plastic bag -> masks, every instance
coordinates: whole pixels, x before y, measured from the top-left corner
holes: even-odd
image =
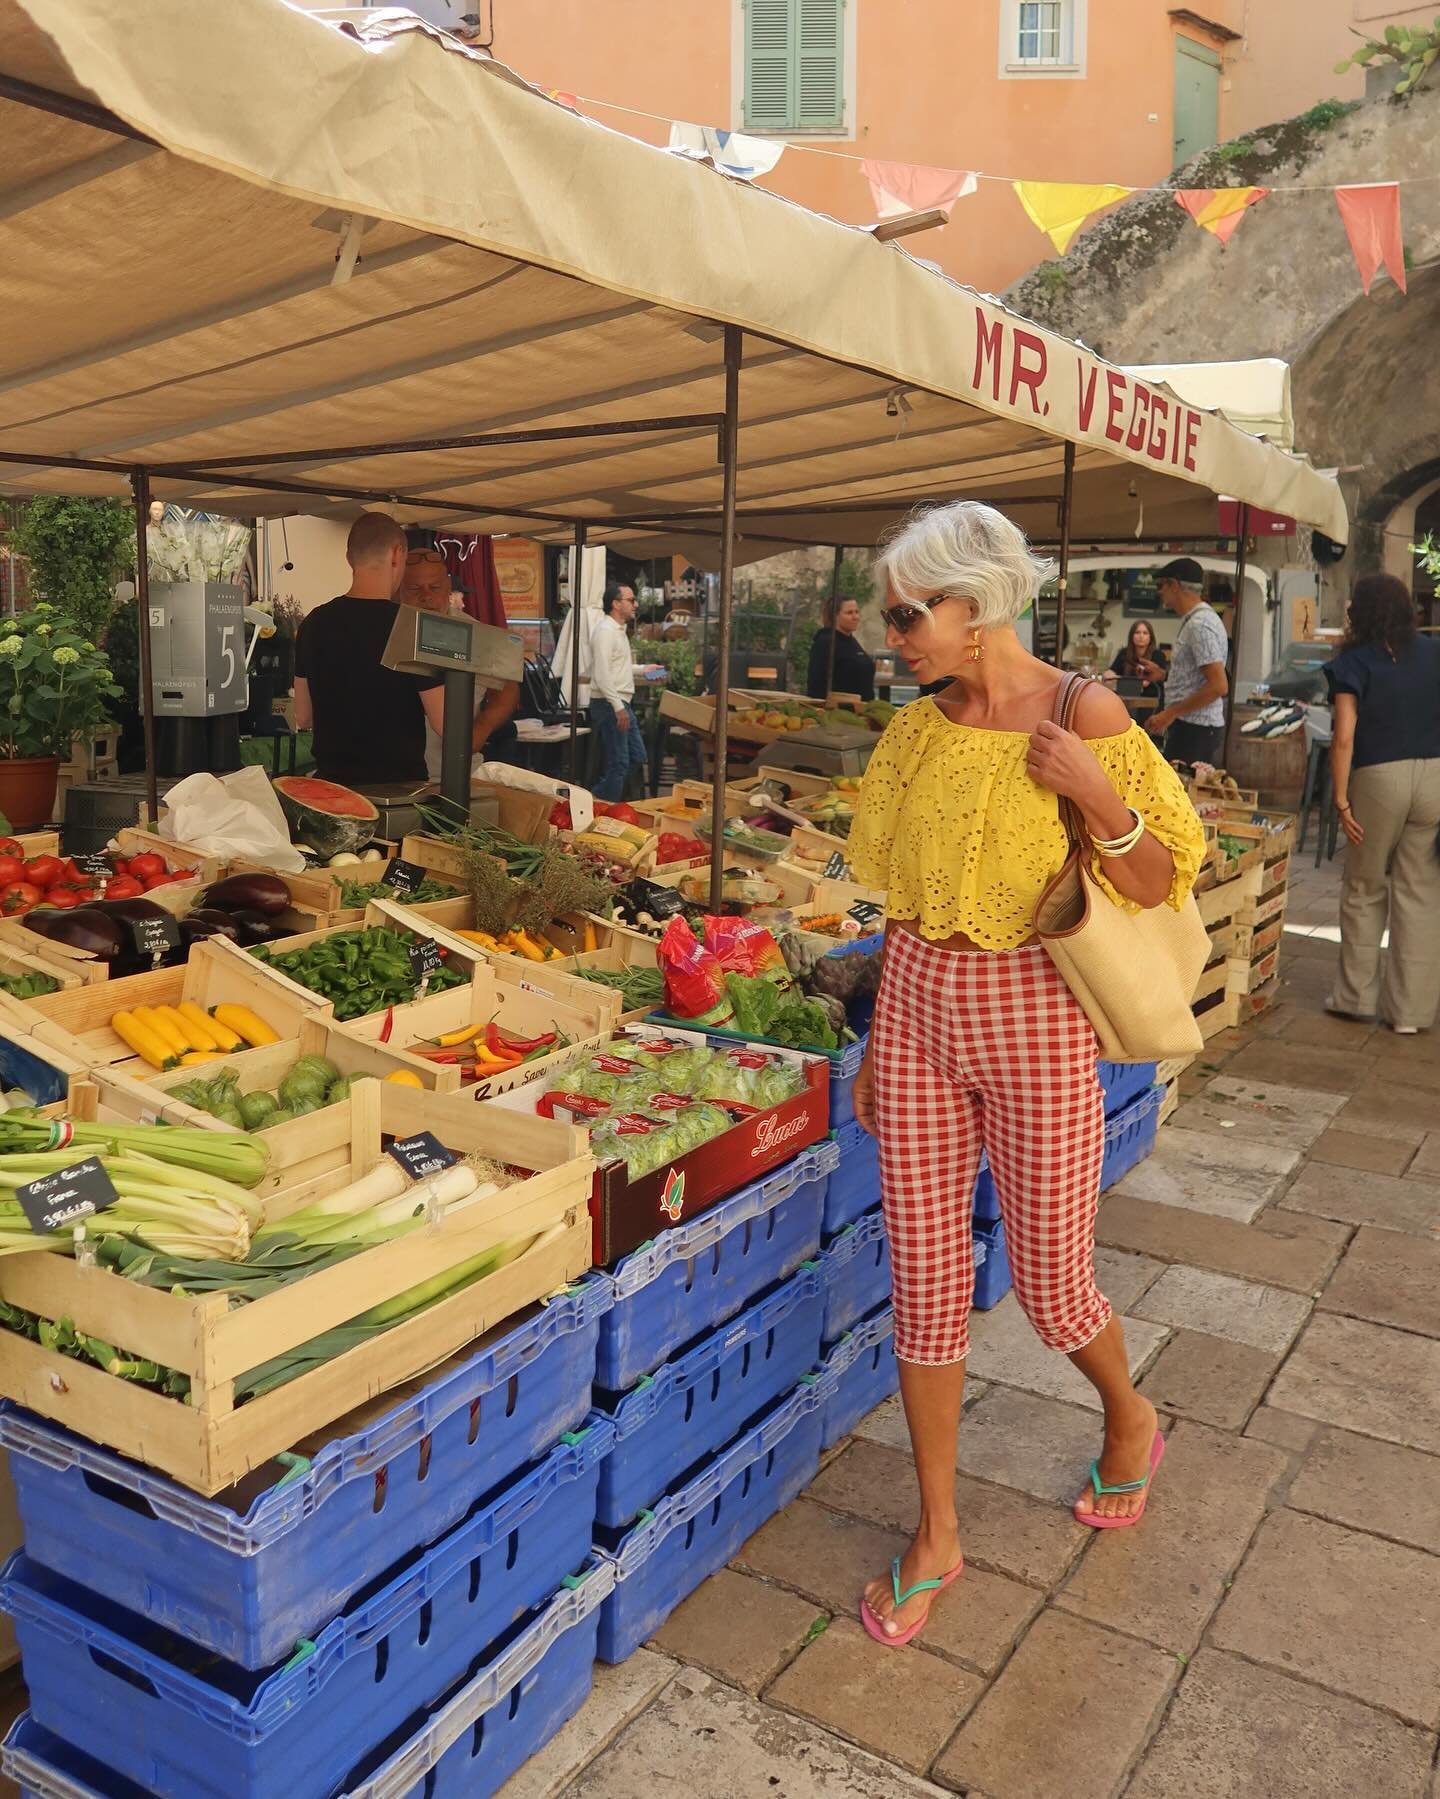
[[[682,916],[671,919],[660,939],[658,957],[665,984],[666,1008],[673,1017],[705,1024],[718,1025],[728,1022],[732,1016],[732,1007],[719,961],[711,951],[697,942],[689,925]]]
[[[264,770],[250,765],[220,779],[208,773],[191,774],[169,790],[164,800],[168,811],[156,826],[159,835],[224,858],[251,861],[282,872],[301,872],[306,860],[291,843],[286,819]]]
[[[790,985],[790,976],[782,953],[768,928],[747,918],[732,916],[706,916],[703,922],[705,945],[715,955],[725,973],[768,978],[783,986]]]

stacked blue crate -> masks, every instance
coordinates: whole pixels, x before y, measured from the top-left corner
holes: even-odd
[[[594,1357],[611,1294],[590,1282],[553,1302],[351,1437],[336,1440],[235,1512],[21,1412],[0,1416],[0,1439],[10,1451],[27,1544],[0,1575],[0,1598],[15,1618],[32,1708],[16,1751],[54,1764],[53,1742],[66,1746],[61,1762],[101,1766],[108,1796],[124,1781],[171,1798],[320,1799],[345,1790],[361,1757],[432,1754],[422,1777],[450,1750],[426,1719],[484,1677],[512,1696],[503,1731],[492,1714],[489,1739],[521,1748],[475,1750],[450,1791],[488,1794],[585,1699],[607,1568],[588,1589],[588,1629],[567,1584],[590,1556],[598,1486],[614,1427],[590,1410]],[[563,1634],[553,1668],[534,1672]]]
[[[827,1239],[878,1205],[880,1200],[880,1180],[878,1146],[875,1138],[853,1119],[833,1129],[833,1139],[839,1153],[839,1164],[831,1177],[823,1217],[823,1232]]]
[[[827,1385],[822,1405],[821,1446],[825,1451],[850,1432],[864,1417],[898,1389],[898,1374],[893,1341],[894,1322],[892,1309],[887,1303],[858,1323],[827,1350],[822,1367]]]

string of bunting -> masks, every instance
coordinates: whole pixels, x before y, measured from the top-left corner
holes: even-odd
[[[546,89],[546,96],[583,116],[590,105],[669,125],[668,151],[712,163],[720,172],[747,181],[772,173],[786,151],[825,155],[858,164],[870,188],[877,218],[882,221],[910,213],[950,207],[977,192],[983,180],[1011,186],[1028,218],[1064,256],[1076,234],[1102,209],[1138,193],[1168,192],[1196,225],[1213,235],[1224,249],[1250,209],[1276,194],[1332,192],[1367,297],[1377,274],[1384,268],[1401,291],[1407,292],[1399,181],[1342,185],[1307,184],[1192,189],[1024,180],[965,170],[868,158],[811,144],[799,144],[680,121],[613,102],[580,97],[566,90]],[[1431,173],[1413,179],[1440,179]]]

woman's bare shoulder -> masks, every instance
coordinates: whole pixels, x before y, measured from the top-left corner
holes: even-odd
[[[1087,683],[1081,693],[1075,713],[1075,730],[1083,738],[1098,738],[1120,735],[1131,727],[1131,717],[1122,699],[1115,693],[1100,683],[1093,681]]]

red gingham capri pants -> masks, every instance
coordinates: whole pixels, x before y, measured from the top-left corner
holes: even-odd
[[[1084,1347],[1108,1324],[1112,1310],[1094,1282],[1094,1229],[1103,1152],[1103,1098],[1096,1071],[1096,1034],[1042,945],[996,954],[940,949],[905,931],[891,930],[872,1030],[877,1127],[884,1215],[891,1250],[896,1356],[909,1363],[948,1365],[966,1357],[974,1278],[971,1213],[982,1145],[993,1171],[1016,1296],[1043,1343],[1067,1354]]]

